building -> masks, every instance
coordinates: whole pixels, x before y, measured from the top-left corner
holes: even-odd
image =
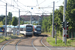
[[[47,17],[50,15],[40,15],[42,16],[36,15],[32,15],[32,23],[39,23],[40,21],[38,20],[42,20],[42,19],[44,16]],[[23,15],[19,16],[24,20],[24,23],[30,23],[30,21],[31,15]]]

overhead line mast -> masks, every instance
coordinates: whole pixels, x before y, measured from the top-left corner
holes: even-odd
[[[53,13],[52,24],[52,36],[54,39],[54,12],[55,6],[55,2],[53,0]]]

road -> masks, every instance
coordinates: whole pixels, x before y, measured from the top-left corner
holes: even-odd
[[[22,37],[22,36],[15,39],[12,39],[1,43],[0,46],[1,50],[75,50],[73,47],[53,47],[46,42],[47,35],[38,35],[40,36],[27,37]]]

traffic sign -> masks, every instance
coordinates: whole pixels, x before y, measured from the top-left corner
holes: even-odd
[[[33,8],[34,7],[30,8],[33,9]]]

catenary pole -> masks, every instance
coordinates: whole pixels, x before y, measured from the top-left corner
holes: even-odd
[[[63,11],[63,22],[66,22],[65,18],[66,16],[65,15],[67,3],[67,0],[64,0],[64,4]],[[65,38],[66,32],[65,31],[66,27],[65,26],[65,30],[63,27],[63,43],[64,41],[66,45],[66,36]],[[66,26],[66,23],[65,25]]]
[[[32,25],[32,11],[31,13],[31,18],[30,19]]]
[[[19,35],[20,33],[20,8],[19,11],[19,20],[18,18],[19,22]]]
[[[53,13],[52,24],[52,36],[54,39],[54,12],[55,6],[55,2],[53,0]]]
[[[6,4],[6,12],[5,23],[5,36],[7,36],[7,2]]]

